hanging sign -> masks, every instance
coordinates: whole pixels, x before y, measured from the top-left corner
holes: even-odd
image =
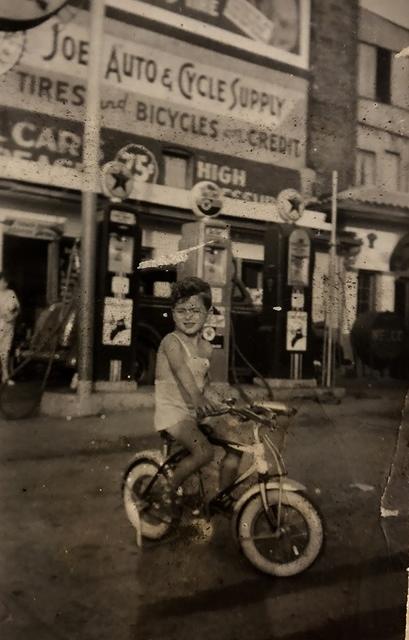
[[[195,184],[191,191],[191,203],[192,209],[196,216],[201,218],[206,217],[216,217],[221,212],[223,205],[223,196],[222,191],[218,185],[210,181],[202,181]]]
[[[12,32],[31,29],[38,26],[57,13],[64,7],[69,4],[72,0],[18,0],[16,3],[9,0],[0,0],[0,30]]]
[[[307,287],[309,284],[309,270],[311,247],[310,238],[308,232],[304,229],[297,228],[289,235],[288,260],[288,278],[287,283],[289,286],[302,287]]]
[[[121,201],[129,197],[133,189],[133,177],[131,171],[121,162],[117,161],[113,161],[105,164],[102,169],[102,185],[104,193],[114,201]]]
[[[277,204],[278,212],[283,221],[293,223],[298,221],[302,216],[304,209],[304,201],[301,195],[294,189],[288,188],[280,192],[277,198]]]
[[[287,314],[287,325],[286,348],[287,351],[295,352],[306,351],[307,347],[307,313],[302,311],[289,311]]]

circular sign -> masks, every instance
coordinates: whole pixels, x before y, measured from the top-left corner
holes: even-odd
[[[120,162],[126,166],[133,176],[136,181],[147,183],[156,183],[158,178],[158,165],[155,157],[152,152],[142,145],[131,143],[122,148],[116,155],[116,161]]]
[[[0,75],[6,73],[18,64],[24,52],[26,37],[23,31],[15,32],[0,31]]]
[[[302,197],[295,189],[289,188],[280,192],[277,198],[277,206],[280,217],[286,222],[295,222],[300,219],[304,211],[304,201]]]
[[[117,161],[113,161],[105,164],[102,169],[102,184],[104,193],[113,200],[121,201],[129,197],[133,189],[133,176],[129,169],[123,164]]]
[[[211,326],[205,326],[203,330],[202,335],[203,339],[210,342],[214,340],[216,333],[215,329]]]
[[[9,0],[0,0],[0,30],[12,32],[31,29],[41,24],[52,16],[58,13],[64,6],[69,4],[72,0],[37,0],[30,2],[12,2]]]
[[[202,181],[195,184],[191,191],[191,201],[192,209],[196,216],[201,217],[216,217],[221,212],[223,205],[223,194],[219,186],[211,181]]]

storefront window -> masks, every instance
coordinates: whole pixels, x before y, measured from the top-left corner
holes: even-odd
[[[376,273],[374,272],[364,270],[360,270],[358,276],[357,312],[359,314],[375,310],[376,279]]]

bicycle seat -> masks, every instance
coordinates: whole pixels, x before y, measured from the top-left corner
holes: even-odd
[[[169,445],[175,442],[175,438],[169,433],[165,430],[163,430],[159,432],[159,434],[162,440]]]
[[[270,400],[261,400],[254,403],[254,408],[258,407],[266,409],[278,415],[284,415],[289,416],[295,414],[295,409],[290,407],[284,403]]]
[[[211,436],[214,434],[214,430],[208,423],[202,422],[198,424],[199,429],[207,436]]]

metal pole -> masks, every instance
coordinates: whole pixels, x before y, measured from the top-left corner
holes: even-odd
[[[100,82],[103,44],[105,0],[91,0],[89,16],[89,57],[87,77],[87,89],[83,144],[84,183],[82,197],[81,278],[79,321],[78,393],[80,398],[89,396],[92,390],[93,365],[94,317],[96,249],[96,214],[99,168],[100,126]]]
[[[337,253],[336,249],[337,217],[337,201],[338,179],[338,171],[332,171],[332,192],[331,215],[331,230],[330,241],[329,264],[329,311],[328,318],[329,324],[328,328],[327,365],[326,386],[330,387],[333,381],[333,369],[334,365],[333,350],[335,315],[335,303],[336,299],[334,295],[336,282],[336,263]]]

